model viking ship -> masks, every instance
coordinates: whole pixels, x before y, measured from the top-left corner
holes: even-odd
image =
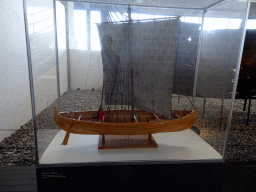
[[[67,144],[70,133],[77,134],[85,134],[100,135],[99,144],[99,148],[110,148],[117,145],[113,148],[139,147],[158,147],[151,134],[166,132],[173,132],[185,130],[189,128],[195,123],[197,116],[197,111],[195,107],[191,107],[191,109],[172,110],[172,98],[174,70],[176,58],[179,22],[179,18],[173,18],[153,20],[135,21],[131,19],[131,10],[129,6],[128,11],[128,19],[123,22],[109,22],[98,24],[98,29],[102,48],[101,52],[103,67],[103,86],[101,104],[98,111],[70,112],[71,113],[58,112],[56,108],[53,115],[57,126],[66,131],[66,135],[62,144]],[[111,142],[118,143],[112,145]]]

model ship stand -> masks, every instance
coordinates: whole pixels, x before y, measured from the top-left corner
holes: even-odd
[[[99,140],[98,149],[114,149],[133,148],[157,148],[158,146],[153,137],[151,134],[133,135],[104,135],[104,134],[99,136]]]

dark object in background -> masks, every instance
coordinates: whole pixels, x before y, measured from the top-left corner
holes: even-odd
[[[256,83],[255,85],[256,75],[256,70],[255,72],[256,66],[256,30],[247,30],[244,45],[243,53],[240,70],[237,88],[237,92],[239,92],[239,96],[243,97],[252,95],[253,93],[254,95],[253,90],[256,89]]]
[[[245,39],[243,52],[241,64],[238,81],[237,88],[236,93],[237,91],[236,98],[237,99],[245,99],[244,104],[243,110],[245,111],[247,100],[248,98],[249,100],[249,104],[248,109],[246,126],[248,126],[250,111],[251,99],[255,99],[256,93],[256,83],[255,85],[256,79],[256,30],[247,30]]]

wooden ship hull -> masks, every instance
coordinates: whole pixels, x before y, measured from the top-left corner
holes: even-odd
[[[197,109],[195,108],[192,110],[173,110],[172,119],[168,119],[168,118],[162,115],[153,114],[145,111],[135,111],[136,116],[136,121],[132,123],[131,113],[132,112],[128,110],[124,111],[114,110],[104,111],[104,121],[99,120],[99,111],[74,112],[66,113],[62,112],[58,112],[55,107],[54,114],[54,118],[56,125],[67,133],[62,144],[66,146],[70,133],[77,134],[102,135],[137,135],[152,134],[164,132],[174,132],[181,131],[185,130],[189,128],[195,123],[197,116]]]

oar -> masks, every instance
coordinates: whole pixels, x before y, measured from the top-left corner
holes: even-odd
[[[61,145],[67,145],[70,133],[71,129],[71,126],[66,133],[66,134],[63,141]]]
[[[72,120],[71,125],[68,129],[65,136],[63,141],[61,145],[67,145],[69,137],[73,124],[73,117],[72,115]]]

